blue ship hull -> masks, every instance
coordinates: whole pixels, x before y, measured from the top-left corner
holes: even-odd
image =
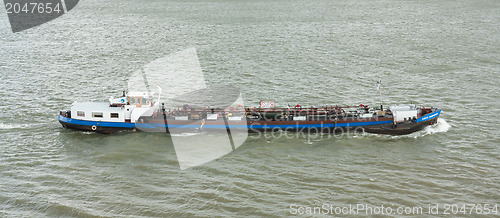
[[[355,119],[336,122],[330,120],[316,121],[224,121],[204,122],[200,125],[201,120],[197,122],[191,121],[168,121],[161,120],[158,122],[134,123],[126,122],[105,122],[74,119],[68,117],[61,113],[58,118],[63,127],[80,130],[93,131],[101,133],[111,133],[124,130],[134,130],[153,132],[169,132],[169,128],[182,129],[187,131],[192,130],[196,131],[205,130],[247,129],[250,132],[284,130],[291,131],[301,131],[306,129],[310,132],[314,132],[318,131],[323,132],[340,132],[349,129],[354,129],[358,131],[365,131],[371,133],[397,135],[408,134],[422,129],[427,126],[435,123],[442,110],[438,110],[420,117],[416,120],[398,123],[395,125],[393,121],[385,119],[377,120],[363,120]]]

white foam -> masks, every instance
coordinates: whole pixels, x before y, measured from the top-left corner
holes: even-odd
[[[446,122],[446,120],[442,118],[438,118],[437,123],[434,125],[429,126],[424,129],[424,135],[431,134],[433,134],[443,132],[447,132],[452,126]]]
[[[205,134],[204,132],[185,132],[181,133],[170,133],[171,136],[180,137],[184,137],[195,136]]]
[[[17,129],[26,128],[29,126],[26,124],[8,124],[0,123],[0,129]]]

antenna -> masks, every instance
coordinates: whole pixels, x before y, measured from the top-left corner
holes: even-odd
[[[374,85],[374,87],[377,91],[379,95],[380,100],[381,110],[383,110],[383,97],[380,90],[382,85],[381,80],[380,78]]]
[[[160,103],[161,94],[162,90],[159,86],[157,86],[158,90],[158,103]]]

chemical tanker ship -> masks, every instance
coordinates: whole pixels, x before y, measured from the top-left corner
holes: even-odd
[[[246,107],[239,105],[222,108],[206,107],[197,108],[186,104],[181,107],[170,109],[166,108],[146,92],[124,92],[123,96],[119,98],[110,97],[109,102],[77,102],[73,103],[70,110],[60,112],[58,119],[62,126],[67,128],[102,133],[111,133],[124,130],[155,132],[169,132],[173,129],[184,131],[202,131],[238,129],[250,132],[269,131],[281,131],[336,132],[342,132],[350,130],[379,134],[400,135],[413,133],[436,123],[441,111],[437,108],[412,105],[401,105],[385,107],[381,105],[375,108],[365,105],[347,106],[327,105],[319,107],[303,107],[299,104],[292,106],[276,107],[273,101],[267,100],[261,101],[259,107]]]

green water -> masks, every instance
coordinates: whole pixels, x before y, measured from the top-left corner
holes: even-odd
[[[327,204],[340,207],[355,204],[414,207],[440,204],[442,214],[445,204],[500,204],[499,102],[500,64],[500,1],[231,1],[94,1],[81,1],[70,13],[38,27],[13,34],[6,15],[0,18],[0,216],[16,217],[67,216],[257,216],[291,216],[290,205],[312,207]],[[153,60],[192,47],[196,49],[207,84],[226,84],[240,88],[246,104],[257,105],[260,99],[273,99],[280,105],[353,104],[383,104],[412,103],[443,108],[439,125],[414,134],[400,137],[368,135],[301,135],[294,137],[251,137],[234,152],[197,167],[181,171],[170,135],[134,132],[109,135],[86,133],[63,129],[57,121],[58,110],[68,109],[73,101],[105,100],[112,95],[120,95],[131,73]],[[382,79],[382,97],[373,89],[373,82]]]

